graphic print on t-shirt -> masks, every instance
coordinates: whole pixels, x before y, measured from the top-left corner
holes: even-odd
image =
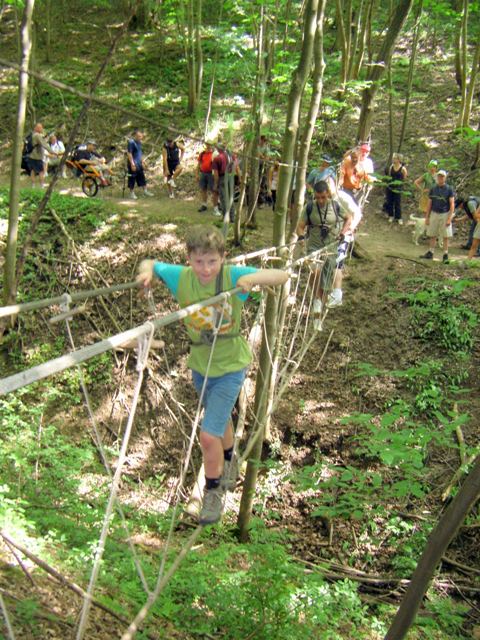
[[[231,303],[227,301],[224,305],[220,304],[204,307],[203,307],[186,318],[184,321],[187,326],[195,331],[210,330],[214,329],[216,319],[222,315],[222,308],[223,310],[223,315],[220,328],[219,329],[219,333],[223,334],[228,332],[233,328],[234,324],[232,315],[233,311]]]

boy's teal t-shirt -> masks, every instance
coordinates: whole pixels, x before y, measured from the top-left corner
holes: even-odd
[[[225,302],[202,308],[183,320],[192,344],[187,366],[205,376],[211,349],[210,345],[198,344],[201,330],[210,330],[214,328],[216,312],[221,314],[223,309],[223,314],[219,335],[239,334],[240,330],[242,306],[249,294],[237,294]],[[207,285],[202,285],[190,267],[154,262],[154,275],[163,280],[182,308],[214,296],[216,284],[215,279]],[[251,353],[247,341],[240,334],[231,338],[217,338],[208,374],[212,377],[216,377],[245,368],[251,362]],[[236,288],[238,279],[243,275],[256,272],[257,268],[225,265],[223,271],[223,291]]]

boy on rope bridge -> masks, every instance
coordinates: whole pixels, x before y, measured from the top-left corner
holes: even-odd
[[[137,280],[145,287],[149,287],[154,277],[161,279],[177,300],[182,308],[236,287],[241,287],[245,293],[237,294],[223,303],[203,308],[183,319],[191,342],[191,348],[187,365],[192,371],[193,384],[200,397],[205,382],[203,400],[204,414],[201,426],[200,443],[202,449],[206,483],[199,521],[202,526],[220,521],[223,509],[223,495],[225,491],[234,487],[237,476],[236,461],[232,459],[234,438],[231,413],[243,384],[252,355],[247,341],[240,335],[241,309],[253,286],[272,286],[284,284],[290,278],[287,272],[277,269],[260,269],[243,266],[225,265],[225,240],[220,230],[210,225],[196,225],[187,230],[186,243],[189,266],[174,265],[152,260],[144,260],[140,265]],[[218,330],[209,366],[214,330]]]

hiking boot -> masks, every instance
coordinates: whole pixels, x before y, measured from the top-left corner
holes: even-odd
[[[420,256],[420,258],[425,259],[433,259],[433,252],[429,250],[424,254]]]
[[[224,466],[222,475],[220,479],[220,486],[223,491],[234,491],[239,474],[238,462],[237,462],[236,456],[230,460],[224,460]]]
[[[138,199],[136,195],[132,190],[129,194],[129,199],[133,200],[137,200]]]
[[[214,489],[204,491],[203,503],[199,518],[199,523],[204,526],[218,522],[221,518],[223,511],[223,498],[224,492],[220,486]]]
[[[464,250],[470,250],[471,246],[469,243],[465,243],[467,244],[462,244],[460,248]]]
[[[328,296],[327,307],[330,309],[342,305],[342,294],[341,292],[336,294],[333,292]]]
[[[442,259],[443,264],[449,264],[449,258],[448,253],[444,253]]]
[[[203,212],[207,211],[207,207],[206,205],[202,205],[198,208],[198,212]]]

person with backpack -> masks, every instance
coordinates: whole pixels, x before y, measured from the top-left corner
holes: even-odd
[[[394,153],[392,157],[392,162],[386,171],[387,180],[387,184],[385,192],[386,198],[385,207],[389,223],[397,222],[400,226],[404,224],[401,215],[401,200],[403,184],[407,177],[407,170],[400,154]]]
[[[325,304],[329,308],[342,305],[342,288],[343,270],[346,251],[338,252],[339,246],[349,243],[353,231],[354,217],[350,211],[342,206],[337,200],[333,198],[326,181],[319,181],[314,186],[313,201],[307,203],[302,213],[296,229],[296,233],[299,239],[305,238],[307,243],[307,253],[313,253],[330,245],[334,245],[334,251],[328,255],[322,266],[314,272],[313,279],[314,299],[313,303],[314,323],[314,329],[321,331],[322,327],[321,315]],[[327,298],[325,293],[330,292]]]
[[[455,209],[459,210],[463,213],[462,217],[456,218],[457,223],[466,221],[466,220],[470,221],[470,226],[468,239],[466,243],[460,246],[463,250],[471,250],[474,239],[480,237],[480,226],[477,221],[480,214],[480,197],[474,196],[470,196],[467,198],[458,198],[455,203]],[[476,254],[474,250],[472,256],[480,256],[480,249],[477,249]]]
[[[127,152],[126,152],[128,163],[127,171],[128,179],[129,198],[133,200],[137,199],[134,189],[136,185],[143,190],[144,196],[154,196],[147,188],[147,183],[145,175],[145,164],[143,158],[142,141],[144,137],[143,131],[139,129],[135,129],[132,137],[127,141]]]
[[[182,142],[173,140],[172,138],[168,138],[163,146],[162,153],[163,165],[164,181],[167,185],[169,193],[169,198],[174,199],[174,190],[176,187],[176,180],[183,170],[183,167],[181,163],[185,150],[185,146]]]
[[[28,154],[28,163],[32,186],[34,188],[37,180],[40,187],[44,188],[45,170],[45,153],[53,153],[52,149],[45,138],[44,133],[44,129],[42,123],[37,123],[34,127],[31,136],[31,149]]]
[[[234,189],[235,175],[240,176],[240,170],[238,162],[235,155],[230,152],[221,142],[216,143],[216,154],[213,155],[212,168],[214,179],[214,209],[213,214],[217,217],[225,217],[228,212],[230,222],[234,222]],[[220,201],[220,209],[218,204]]]
[[[199,153],[197,164],[197,175],[201,196],[201,205],[198,211],[203,212],[207,211],[208,192],[211,191],[213,200],[213,190],[214,182],[212,166],[213,156],[213,145],[208,140],[205,144],[204,149]]]

